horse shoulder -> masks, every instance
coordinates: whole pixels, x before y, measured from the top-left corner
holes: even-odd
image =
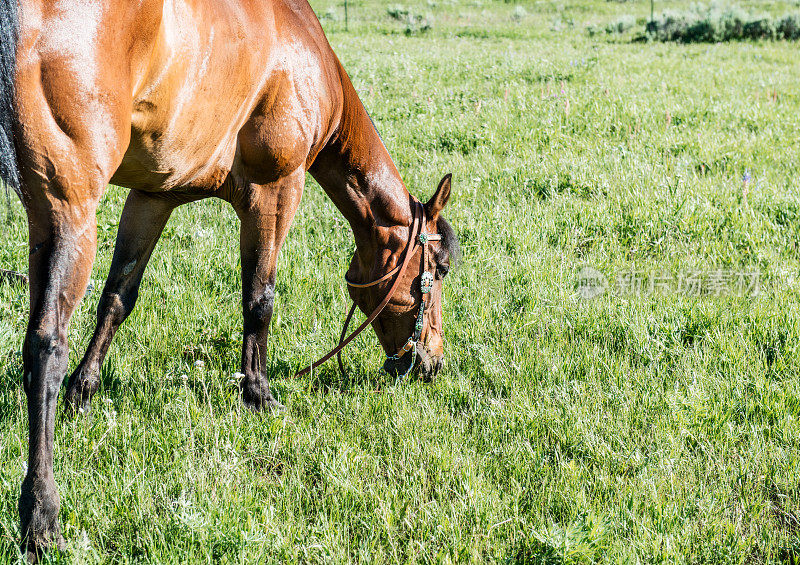
[[[275,63],[261,93],[259,101],[247,122],[239,133],[238,141],[240,162],[248,177],[256,178],[255,182],[268,182],[285,176],[302,167],[307,168],[316,154],[329,139],[341,97],[338,71],[333,53],[301,38],[296,38],[277,45],[274,59]]]

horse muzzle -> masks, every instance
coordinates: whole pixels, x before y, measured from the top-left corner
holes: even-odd
[[[442,368],[444,364],[444,356],[434,354],[420,342],[416,342],[415,350],[409,351],[400,357],[388,357],[384,363],[383,368],[390,376],[397,378],[401,378],[412,373],[417,373],[422,380],[427,382],[432,381]]]

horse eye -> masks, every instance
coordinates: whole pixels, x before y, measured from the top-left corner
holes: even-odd
[[[436,270],[437,275],[439,279],[442,279],[448,274],[449,270],[449,266],[447,265],[437,265]]]

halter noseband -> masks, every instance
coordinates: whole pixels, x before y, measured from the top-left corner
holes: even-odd
[[[412,224],[409,234],[409,238],[402,263],[380,278],[368,283],[355,283],[345,278],[346,283],[353,288],[368,288],[379,284],[396,276],[391,288],[377,307],[355,331],[345,338],[351,320],[357,306],[354,302],[347,316],[337,346],[317,361],[296,373],[295,377],[301,376],[324,363],[336,354],[341,372],[345,374],[344,367],[341,358],[341,351],[358,335],[377,318],[396,292],[418,244],[422,249],[423,256],[420,265],[420,290],[422,295],[413,334],[395,354],[387,357],[387,362],[398,360],[411,350],[414,354],[407,371],[398,377],[400,381],[413,369],[416,358],[416,345],[420,339],[424,324],[424,314],[426,306],[426,297],[432,290],[434,278],[433,274],[426,270],[427,262],[427,248],[430,241],[441,240],[441,234],[429,234],[425,232],[426,219],[423,204],[416,202]]]

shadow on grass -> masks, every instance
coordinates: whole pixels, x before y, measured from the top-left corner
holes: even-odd
[[[123,382],[115,369],[107,363],[104,364],[100,371],[100,387],[97,394],[104,394],[112,398],[115,398],[122,393],[123,386]]]
[[[23,370],[21,360],[10,358],[0,370],[0,424],[7,422],[13,417],[20,404],[24,410],[26,401],[23,394],[21,402],[17,392],[22,394],[23,388]],[[103,394],[115,398],[122,393],[123,383],[116,370],[110,366],[104,366],[100,373],[101,386],[97,394]],[[61,385],[58,409],[63,408],[63,393],[65,392],[71,371],[65,374]]]
[[[137,405],[146,412],[155,410],[162,393],[169,389],[186,388],[193,394],[199,404],[210,404],[215,406],[229,402],[231,397],[240,398],[239,379],[228,378],[225,382],[207,379],[204,374],[188,370],[186,376],[167,378],[164,382],[128,380],[110,363],[104,363],[100,373],[100,387],[92,400],[93,408],[101,397],[116,403],[128,395],[133,405]],[[301,378],[296,378],[297,365],[287,360],[272,360],[267,372],[270,386],[279,399],[289,396],[292,390],[301,390],[307,393],[336,394],[346,394],[381,393],[386,392],[396,385],[396,379],[383,371],[373,369],[369,370],[357,365],[350,368],[346,367],[347,373],[343,376],[334,360]],[[0,423],[6,421],[18,407],[18,399],[13,391],[22,389],[22,364],[9,364],[0,370]],[[65,375],[61,389],[62,397],[59,401],[59,412],[63,412],[63,396],[72,370]],[[231,376],[239,371],[226,364],[220,370],[224,375],[227,371]],[[417,376],[408,376],[405,381],[417,380]],[[21,398],[24,409],[25,398]]]
[[[509,557],[505,562],[514,565],[557,565],[570,563],[570,560],[559,554],[552,548],[543,543],[533,540],[533,544],[529,539],[528,542],[519,545],[516,550]]]
[[[333,393],[346,394],[361,393],[367,390],[374,392],[382,392],[392,387],[396,380],[383,371],[365,371],[360,367],[348,369],[345,365],[345,374],[341,373],[335,363],[331,363],[331,367],[326,367],[311,376],[307,386],[310,392],[321,393]]]
[[[394,384],[394,380],[381,371],[369,371],[359,366],[355,367],[348,367],[345,360],[345,375],[341,373],[335,358],[331,360],[302,377],[296,377],[297,370],[304,368],[284,360],[273,360],[268,371],[270,385],[279,389],[293,388],[290,383],[298,383],[302,389],[315,393],[321,393],[335,392],[347,394],[357,392],[362,392],[366,388],[373,388],[380,391]]]

